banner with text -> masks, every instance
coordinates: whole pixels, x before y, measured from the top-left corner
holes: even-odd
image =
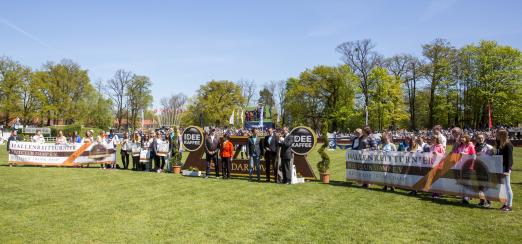
[[[90,143],[68,144],[59,145],[53,144],[44,144],[29,142],[11,142],[9,150],[9,163],[14,164],[43,165],[56,165],[69,166],[81,164],[108,164],[116,161],[116,151],[111,143],[107,144],[103,143]]]
[[[347,150],[346,155],[346,179],[368,183],[392,186],[414,190],[430,192],[459,196],[467,196],[477,198],[486,198],[490,200],[505,202],[506,198],[505,179],[503,172],[502,156],[479,156],[475,159],[468,155],[454,153],[447,155],[439,155],[431,153],[392,152]]]

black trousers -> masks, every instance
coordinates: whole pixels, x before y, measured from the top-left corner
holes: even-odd
[[[129,155],[128,151],[121,150],[120,152],[123,166],[124,169],[128,169],[129,163]]]
[[[206,155],[206,177],[210,176],[210,171],[211,161],[214,162],[215,167],[215,171],[216,177],[219,177],[219,163],[217,153],[213,155],[207,154]]]
[[[274,172],[275,172],[274,176],[275,178],[273,179],[277,179],[277,168],[275,168],[275,163],[277,155],[277,153],[275,152],[266,151],[264,156],[265,160],[265,161],[266,181],[269,182],[270,180],[270,175],[271,165],[274,165]]]
[[[155,161],[156,155],[155,153],[151,152],[150,153],[150,157],[146,165],[145,170],[146,171],[152,172],[150,171],[154,170],[152,168],[152,161]]]
[[[133,156],[132,159],[133,165],[132,169],[134,170],[138,170],[140,169],[139,165],[139,161],[140,157],[138,156]]]
[[[292,174],[291,173],[291,159],[281,158],[283,175],[283,182],[281,183],[291,183]]]
[[[222,172],[223,178],[230,178],[231,164],[231,158],[227,157],[229,158],[224,157],[226,158],[221,158],[222,162]]]
[[[154,171],[155,170],[162,169],[162,171],[165,165],[165,156],[162,156],[156,155],[154,159],[155,165]]]

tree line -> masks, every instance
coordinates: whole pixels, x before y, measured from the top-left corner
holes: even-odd
[[[341,43],[336,48],[344,64],[336,66],[321,65],[304,70],[299,76],[280,81],[271,81],[264,84],[257,95],[255,81],[212,81],[202,85],[195,96],[189,99],[183,122],[190,124],[219,125],[228,125],[230,116],[233,112],[252,104],[261,103],[272,108],[273,120],[280,125],[294,126],[301,124],[309,125],[318,130],[327,124],[329,130],[346,131],[366,124],[379,130],[405,128],[411,129],[430,128],[437,123],[445,127],[456,126],[467,128],[488,128],[490,111],[493,125],[516,126],[522,121],[522,55],[519,49],[508,46],[500,45],[496,42],[485,40],[458,48],[445,39],[437,39],[421,46],[423,55],[418,57],[408,54],[399,54],[389,57],[385,57],[377,52],[375,43],[369,39]]]
[[[93,84],[88,75],[88,71],[70,59],[64,59],[58,63],[50,62],[45,63],[41,69],[34,69],[3,55],[0,59],[0,110],[3,124],[7,125],[15,118],[19,118],[19,122],[23,125],[34,125],[45,126],[61,124],[79,124],[87,126],[106,129],[112,127],[115,117],[119,128],[124,117],[131,126],[138,125],[139,111],[147,108],[153,102],[150,88],[151,82],[149,78],[145,76],[135,75],[128,71],[118,70],[113,78],[105,82],[97,81]]]

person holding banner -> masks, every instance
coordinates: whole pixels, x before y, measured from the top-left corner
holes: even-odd
[[[275,174],[274,175],[274,179],[277,179],[277,169],[276,165],[277,149],[277,144],[279,140],[277,136],[274,132],[272,128],[268,128],[267,133],[267,134],[264,138],[263,142],[264,154],[265,164],[266,178],[266,182],[270,182],[270,173],[271,165],[273,165]]]
[[[159,131],[156,132],[155,145],[154,151],[155,157],[155,170],[159,173],[163,172],[163,171],[165,164],[165,157],[167,156],[169,149],[169,145],[167,141],[163,140],[162,135]]]
[[[354,138],[351,139],[352,143],[351,148],[353,150],[358,150],[359,146],[359,140],[362,134],[362,130],[361,128],[357,128],[355,131],[355,134]]]
[[[258,129],[254,128],[252,130],[252,134],[248,139],[249,164],[249,179],[251,182],[253,173],[254,167],[256,168],[257,176],[257,180],[259,183],[260,179],[260,173],[261,169],[260,164],[260,158],[262,154],[262,145],[261,141],[257,136],[257,130]]]
[[[104,131],[102,129],[96,139],[96,143],[101,144],[106,144],[107,140],[106,142],[105,137],[106,136]],[[107,169],[107,166],[104,164],[100,164],[100,169]]]
[[[85,132],[85,136],[82,140],[83,143],[93,143],[94,141],[93,136],[93,132],[90,130],[89,130]]]
[[[7,142],[7,150],[9,153],[10,145],[10,144],[13,140],[14,142],[18,141],[18,139],[17,130],[12,130],[11,134],[8,139]]]
[[[42,134],[41,132],[42,131],[38,129],[37,128],[36,133],[32,138],[32,142],[39,143],[39,144],[43,144],[45,143],[45,139]]]
[[[141,169],[139,165],[140,165],[140,161],[141,143],[141,139],[139,134],[138,131],[135,131],[131,142],[131,148],[133,165],[132,170],[139,170]]]
[[[219,150],[219,140],[215,134],[215,129],[213,128],[211,129],[210,129],[209,133],[205,139],[205,144],[206,166],[206,173],[205,178],[208,178],[210,174],[211,163],[214,162],[214,166],[215,170],[216,178],[219,178],[219,164],[218,160]]]
[[[386,133],[383,137],[383,142],[382,149],[381,149],[384,155],[390,154],[390,152],[397,151],[397,148],[395,144],[394,145],[390,134]],[[384,191],[388,190],[389,187],[390,191],[394,191],[396,187],[392,186],[384,185],[383,189]]]
[[[124,132],[123,135],[123,137],[121,141],[121,146],[120,153],[122,161],[123,167],[123,169],[128,169],[129,163],[129,152],[131,149],[131,143],[129,139],[128,132]]]
[[[60,130],[58,133],[58,137],[57,135],[55,143],[58,145],[68,144],[67,143],[67,138],[64,136],[63,131]]]
[[[289,131],[288,127],[284,127],[283,130],[283,136],[279,137],[279,141],[278,145],[279,145],[281,149],[280,154],[280,159],[282,164],[283,178],[282,183],[285,184],[291,184],[292,174],[292,166],[291,162],[293,155],[293,153],[291,149],[293,143],[293,139],[289,132]]]
[[[233,151],[234,147],[233,143],[230,140],[230,136],[229,134],[225,134],[225,139],[223,143],[220,151],[221,153],[222,167],[222,171],[223,179],[230,179],[231,163],[231,158],[233,157],[234,153]]]
[[[146,166],[146,170],[147,172],[151,172],[154,170],[153,167],[153,160],[156,165],[156,158],[157,142],[156,135],[155,133],[151,131],[149,134],[149,137],[148,142],[149,140],[148,148],[149,156],[148,161]]]
[[[80,136],[77,131],[74,131],[72,136],[71,139],[71,143],[80,143],[82,142],[82,138]]]
[[[478,155],[493,155],[494,151],[494,150],[493,146],[486,143],[486,139],[484,134],[481,133],[476,136],[476,140],[475,149]]]
[[[501,155],[503,160],[503,169],[505,177],[505,182],[504,182],[506,189],[507,200],[500,210],[508,212],[512,210],[513,193],[511,185],[511,180],[510,178],[512,169],[513,161],[513,146],[508,137],[508,131],[504,129],[497,130],[497,155]]]
[[[140,169],[144,171],[150,171],[151,166],[149,166],[149,162],[151,165],[150,153],[149,149],[152,141],[151,140],[149,134],[145,133],[144,132],[143,140],[141,145],[140,158]]]

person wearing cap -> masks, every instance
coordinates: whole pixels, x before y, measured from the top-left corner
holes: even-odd
[[[219,164],[218,160],[219,150],[219,140],[215,134],[215,130],[213,127],[209,132],[209,133],[205,139],[205,144],[204,142],[205,147],[206,163],[206,174],[205,178],[208,178],[210,174],[211,162],[214,162],[214,166],[215,170],[216,178],[219,178]]]

